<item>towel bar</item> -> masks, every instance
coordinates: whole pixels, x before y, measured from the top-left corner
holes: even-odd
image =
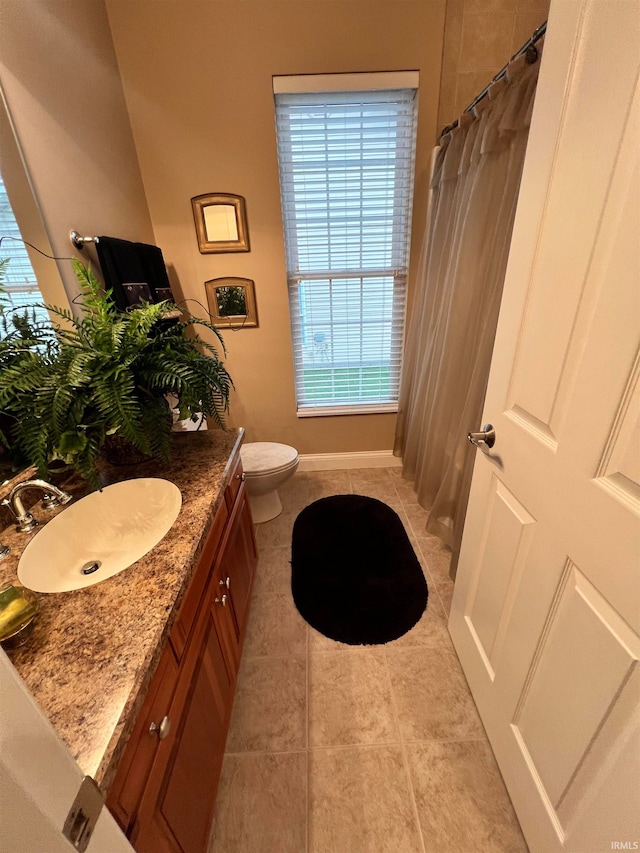
[[[75,230],[71,230],[69,234],[70,241],[73,246],[78,250],[82,250],[86,244],[91,243],[99,243],[99,237],[82,236]]]

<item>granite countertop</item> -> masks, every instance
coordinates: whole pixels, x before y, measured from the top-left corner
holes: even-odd
[[[185,591],[217,506],[222,500],[231,471],[229,461],[245,436],[243,430],[213,431],[175,435],[171,461],[165,465],[156,460],[123,469],[113,469],[109,481],[139,477],[161,477],[172,481],[181,489],[183,504],[175,524],[159,544],[125,571],[94,586],[73,592],[39,595],[40,609],[33,633],[25,645],[8,653],[11,661],[85,774],[92,775],[105,794],[109,788]],[[16,572],[20,554],[33,535],[19,533],[11,526],[0,534],[0,543],[11,546],[11,554],[0,563],[0,586],[18,582]],[[53,516],[38,506],[31,511],[43,524]],[[79,483],[68,490],[77,495],[88,489]]]

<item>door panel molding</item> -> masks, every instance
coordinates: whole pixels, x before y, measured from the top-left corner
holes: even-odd
[[[465,617],[483,658],[490,679],[494,680],[502,647],[534,533],[535,519],[497,477],[493,476],[490,482],[490,496],[477,561],[465,612]]]
[[[511,420],[519,427],[531,435],[537,441],[541,443],[554,453],[557,451],[558,443],[548,424],[540,420],[534,415],[524,409],[518,404],[514,403],[511,409],[505,412],[505,416]]]
[[[568,560],[555,604],[550,613],[512,723],[518,729],[542,779],[549,798],[556,810],[564,798],[587,753],[610,714],[618,696],[637,665],[640,654],[640,640],[574,563]],[[572,680],[566,683],[569,672]]]
[[[622,395],[618,410],[595,476],[597,485],[605,490],[622,503],[632,512],[640,516],[640,475],[638,471],[640,464],[640,347],[639,347]]]

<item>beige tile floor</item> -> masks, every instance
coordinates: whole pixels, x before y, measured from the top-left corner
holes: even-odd
[[[483,853],[526,853],[527,849],[445,625],[454,587],[448,577],[449,551],[424,530],[426,515],[398,468],[298,473],[282,490],[283,514],[257,529],[259,558],[250,616],[217,801],[210,853]],[[290,593],[290,546],[292,526],[298,511],[319,497],[350,492],[375,496],[394,508],[401,517],[423,567],[430,591],[427,610],[419,623],[401,639],[383,646],[355,647],[334,642],[314,631],[299,616]]]

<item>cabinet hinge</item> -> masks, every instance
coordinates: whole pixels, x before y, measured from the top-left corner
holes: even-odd
[[[104,798],[96,782],[89,776],[85,776],[83,780],[63,826],[63,835],[73,844],[74,848],[82,853],[86,850],[104,805]]]

